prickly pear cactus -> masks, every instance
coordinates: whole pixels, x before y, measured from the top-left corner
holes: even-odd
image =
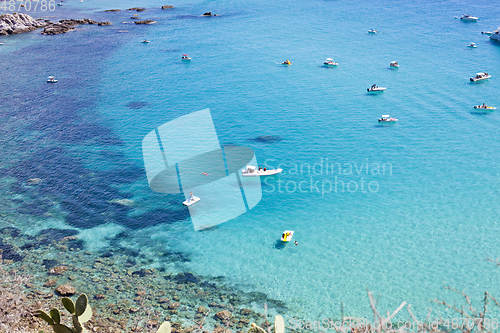
[[[88,303],[88,299],[85,294],[81,294],[77,299],[76,304],[69,298],[65,297],[61,299],[61,301],[64,307],[72,316],[73,330],[67,326],[60,323],[61,316],[60,311],[56,308],[51,309],[48,314],[41,310],[38,310],[35,315],[47,322],[53,329],[55,333],[85,333],[88,331],[81,325],[90,319],[92,315],[92,310]]]

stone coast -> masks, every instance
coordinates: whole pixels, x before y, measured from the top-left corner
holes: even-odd
[[[263,293],[237,291],[224,284],[224,278],[208,278],[196,275],[189,272],[173,273],[163,269],[148,268],[149,261],[138,252],[124,251],[112,251],[97,253],[82,250],[82,243],[74,231],[49,229],[36,236],[27,236],[22,234],[16,228],[7,227],[0,230],[0,251],[3,251],[3,269],[25,275],[32,275],[32,279],[25,285],[26,301],[47,311],[53,307],[62,308],[60,301],[62,296],[72,297],[81,293],[87,294],[94,313],[87,327],[93,332],[137,332],[134,327],[149,320],[149,326],[154,328],[166,320],[171,321],[174,333],[211,332],[246,332],[253,321],[265,326],[263,315],[265,303],[275,313],[286,314],[287,309],[284,303],[270,299]],[[30,324],[32,329],[43,329],[43,322],[34,318]],[[180,253],[165,257],[165,262],[182,260]],[[268,321],[272,322],[272,317],[268,317]]]

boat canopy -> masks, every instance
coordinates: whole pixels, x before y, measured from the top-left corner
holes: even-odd
[[[247,170],[252,171],[253,171],[257,168],[256,167],[251,165],[247,165]]]
[[[326,61],[333,61],[333,59],[331,58],[326,58]]]
[[[478,72],[480,73],[476,73],[476,75],[484,75],[487,73],[483,72]]]
[[[382,115],[382,118],[390,118],[390,115]]]

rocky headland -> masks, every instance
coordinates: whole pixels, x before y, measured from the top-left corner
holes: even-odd
[[[19,34],[20,33],[32,31],[46,26],[52,23],[48,20],[35,20],[30,16],[26,14],[22,13],[14,13],[12,14],[6,14],[0,15],[0,36],[3,35]]]
[[[111,22],[99,22],[89,19],[65,19],[55,23],[48,20],[36,20],[24,13],[16,13],[12,14],[4,14],[0,16],[0,35],[9,35],[22,33],[32,31],[41,28],[45,28],[40,34],[51,35],[65,33],[75,29],[75,26],[85,24],[96,24],[100,26],[111,25]]]

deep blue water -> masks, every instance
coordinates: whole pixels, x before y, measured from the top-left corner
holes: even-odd
[[[379,306],[390,312],[406,299],[421,316],[432,306],[438,314],[445,311],[428,301],[436,297],[454,299],[442,289],[445,284],[465,290],[478,302],[486,290],[498,295],[499,273],[484,258],[499,256],[499,121],[499,114],[473,114],[473,105],[484,103],[500,107],[498,92],[500,45],[479,32],[499,27],[500,10],[486,1],[393,2],[369,1],[354,3],[345,1],[209,2],[172,2],[176,9],[161,11],[159,2],[142,3],[148,10],[137,15],[158,22],[147,26],[125,24],[135,12],[102,13],[104,9],[133,7],[138,3],[67,1],[52,14],[55,18],[86,17],[114,23],[111,27],[81,26],[74,32],[56,36],[40,36],[38,32],[1,38],[0,57],[3,75],[10,79],[0,81],[2,178],[0,209],[16,220],[15,226],[31,234],[50,227],[78,229],[86,250],[105,251],[116,245],[143,252],[159,267],[165,266],[159,253],[166,251],[182,252],[189,260],[167,266],[173,270],[188,269],[200,274],[223,276],[238,288],[262,291],[287,303],[294,314],[312,319],[339,315],[341,300],[350,316],[364,316],[370,313],[366,287],[380,295]],[[147,133],[174,118],[210,107],[220,144],[252,147],[260,164],[285,169],[282,175],[262,183],[263,197],[258,206],[242,216],[207,231],[194,232],[182,195],[157,194],[149,189],[143,165],[141,142]],[[299,246],[276,247],[276,241],[284,229],[294,230]],[[488,82],[471,84],[468,78],[481,70],[493,75]],[[394,126],[379,126],[377,120],[384,113],[400,119]],[[388,89],[380,95],[368,95],[365,89],[375,83]],[[480,18],[478,23],[467,23],[455,18],[466,12]],[[331,69],[320,66],[326,57],[333,57],[340,65]],[[327,158],[330,164],[340,163],[342,170],[319,168]],[[117,198],[134,200],[132,207],[109,202]],[[39,187],[27,186],[27,180],[34,177],[44,180]],[[257,138],[269,134],[280,139],[267,143]],[[57,85],[44,82],[49,74],[59,78]],[[179,58],[187,52],[194,60],[184,64]],[[200,14],[209,10],[221,16],[201,18]],[[401,67],[392,71],[388,64],[396,59]],[[288,67],[278,65],[287,58],[293,63]],[[366,33],[372,27],[379,31],[374,35]],[[479,48],[466,47],[474,41]]]

